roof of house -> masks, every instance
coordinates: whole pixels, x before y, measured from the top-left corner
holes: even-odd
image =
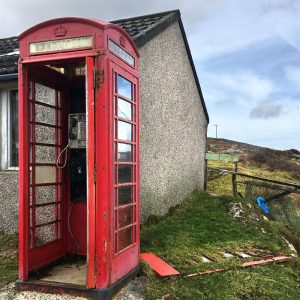
[[[160,33],[172,24],[177,21],[181,29],[184,41],[195,79],[201,100],[207,120],[208,122],[209,118],[200,85],[189,47],[183,25],[181,19],[179,10],[174,10],[172,11],[168,11],[155,14],[147,15],[126,19],[116,20],[111,22],[120,26],[129,33],[138,48],[141,47]],[[0,79],[8,79],[17,78],[18,66],[19,45],[18,42],[17,37],[11,37],[9,38],[0,39]]]
[[[12,37],[10,38],[0,39],[0,74],[6,74],[17,73],[18,67],[19,45],[18,41],[16,37]]]

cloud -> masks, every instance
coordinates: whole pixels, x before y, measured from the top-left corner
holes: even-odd
[[[283,112],[283,105],[279,104],[266,100],[267,101],[260,101],[255,108],[253,108],[250,112],[249,116],[253,119],[256,119],[263,118],[261,119],[277,118],[281,116]]]
[[[272,77],[268,74],[258,73],[253,67],[253,70],[245,69],[239,69],[237,64],[235,68],[228,70],[224,68],[207,72],[199,72],[199,75],[203,93],[210,116],[210,125],[208,128],[208,136],[215,136],[215,129],[213,124],[218,124],[218,136],[220,137],[278,149],[300,148],[300,141],[297,137],[300,125],[300,100],[292,95],[294,90],[287,88],[285,84],[281,85],[282,77]]]
[[[223,6],[219,5],[218,10],[208,18],[199,21],[197,25],[191,33],[190,38],[192,49],[198,49],[194,52],[195,58],[201,61],[243,49],[253,44],[270,38],[273,36],[279,35],[296,48],[300,49],[300,40],[299,36],[300,20],[299,16],[300,12],[300,1],[274,0],[255,0],[249,1],[243,0],[239,1],[233,0],[228,0]]]
[[[228,101],[232,104],[234,100],[241,105],[253,105],[253,103],[264,100],[277,91],[277,88],[271,79],[262,76],[250,70],[240,70],[230,73],[213,71],[215,72],[208,72],[198,73],[201,80],[204,96],[207,101],[211,103],[222,101]]]
[[[300,87],[300,67],[298,66],[286,66],[285,69],[285,75],[288,80],[295,84],[299,87]]]
[[[84,1],[74,0],[45,0],[41,1],[31,0],[22,1],[18,0],[1,0],[1,18],[0,37],[4,37],[16,35],[28,28],[44,20],[60,17],[73,16],[77,16],[100,19],[105,21],[114,20],[161,12],[176,9],[180,9],[185,27],[189,31],[200,20],[207,18],[226,2],[226,0],[212,0],[208,1],[190,0],[183,1],[181,0],[154,0],[150,1],[130,0],[88,0]]]

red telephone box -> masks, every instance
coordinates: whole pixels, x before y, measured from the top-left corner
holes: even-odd
[[[44,22],[27,30],[19,36],[20,46],[19,73],[19,186],[19,279],[16,286],[21,290],[34,290],[58,293],[64,292],[95,297],[108,297],[128,278],[139,270],[139,89],[138,52],[130,36],[119,26],[101,21],[79,18],[61,18]]]

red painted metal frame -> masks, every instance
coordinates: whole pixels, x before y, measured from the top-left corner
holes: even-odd
[[[26,65],[19,64],[19,127],[19,200],[19,270],[19,278],[25,281],[28,277],[28,267],[29,233],[29,188],[28,179],[30,175],[29,166],[29,149],[28,145],[29,135],[29,102],[27,101],[28,93],[28,69]]]
[[[95,259],[96,255],[95,251],[96,249],[95,244],[96,242],[95,237],[96,209],[95,186],[94,171],[95,173],[95,155],[96,151],[95,134],[95,104],[94,81],[94,57],[86,57],[86,73],[87,115],[87,158],[87,174],[88,178],[87,191],[87,225],[87,240],[88,238],[87,247],[87,288],[95,288]]]
[[[114,159],[114,125],[113,80],[113,72],[116,71],[121,73],[136,84],[136,122],[137,126],[136,137],[136,160],[137,164],[136,171],[136,204],[137,210],[136,219],[136,223],[139,224],[139,128],[139,91],[138,72],[125,64],[113,55],[109,53],[107,57],[97,61],[96,67],[100,70],[104,70],[106,75],[103,87],[96,92],[97,105],[96,106],[96,146],[96,164],[97,180],[103,184],[96,184],[96,199],[108,199],[108,201],[97,201],[97,206],[96,231],[96,239],[98,242],[96,246],[97,264],[97,269],[102,271],[96,275],[96,288],[102,288],[107,287],[121,278],[132,269],[139,264],[139,226],[136,227],[136,245],[129,247],[115,257],[114,250]]]
[[[63,64],[73,60],[84,59],[86,64],[87,116],[87,239],[87,288],[108,288],[139,265],[139,128],[139,89],[138,52],[130,36],[122,29],[116,25],[99,21],[79,18],[64,18],[47,21],[31,28],[20,35],[19,94],[19,104],[20,158],[19,162],[20,170],[19,180],[20,184],[19,251],[19,278],[24,281],[28,279],[29,261],[33,262],[37,268],[45,264],[44,258],[51,254],[51,259],[48,258],[48,262],[62,254],[52,242],[37,248],[30,256],[29,251],[29,188],[28,179],[30,174],[29,163],[29,147],[34,144],[29,143],[29,101],[27,101],[28,91],[28,70],[41,64],[45,65],[49,62]],[[135,105],[136,105],[134,126],[136,126],[135,155],[135,162],[131,163],[136,167],[135,178],[135,189],[136,221],[135,244],[115,254],[114,249],[114,187],[114,124],[113,95],[113,75],[115,71],[134,83]],[[66,29],[64,38],[88,35],[94,36],[94,49],[51,53],[30,55],[28,48],[29,43],[50,40],[61,39],[62,37],[55,37],[55,32],[60,26]],[[136,63],[133,69],[118,57],[108,51],[108,41],[110,37],[114,42],[122,41],[120,47],[134,57]],[[66,225],[61,230],[63,244],[66,250],[68,242]],[[68,201],[68,187],[62,184],[61,201]],[[67,208],[63,204],[62,221],[65,225],[67,215]],[[64,120],[62,126],[63,135],[67,135],[66,120]],[[63,106],[61,112],[56,113],[64,117],[68,111]],[[56,136],[57,145],[63,146],[64,141]],[[67,89],[61,91],[62,96],[67,93]],[[35,145],[46,145],[46,143],[40,142]],[[58,195],[54,202],[58,204]],[[48,80],[45,75],[41,80]],[[62,176],[66,176],[67,172],[65,170]],[[55,236],[58,237],[58,229]],[[55,213],[59,214],[56,208]]]
[[[120,142],[132,145],[132,161],[123,163],[116,160],[114,162],[114,172],[117,172],[120,165],[131,165],[132,181],[124,184],[117,182],[113,184],[113,189],[118,191],[118,187],[131,186],[133,190],[132,192],[133,202],[125,206],[118,206],[118,194],[114,200],[113,215],[112,219],[116,219],[114,223],[117,223],[117,229],[113,223],[112,228],[115,229],[112,234],[113,255],[112,260],[112,277],[111,279],[113,282],[126,274],[131,269],[139,263],[139,257],[132,254],[139,254],[139,236],[137,233],[137,229],[139,222],[139,192],[136,190],[139,185],[139,162],[138,158],[139,148],[139,135],[137,131],[139,120],[139,100],[137,96],[137,89],[138,79],[130,73],[130,69],[124,68],[125,64],[121,66],[111,63],[110,66],[110,72],[112,72],[112,77],[116,85],[118,85],[117,79],[115,80],[114,75],[118,78],[118,74],[132,83],[132,97],[131,101],[127,98],[112,90],[112,96],[113,102],[122,98],[132,105],[132,120],[127,120],[116,115],[116,108],[114,108],[115,104],[112,102],[113,114],[113,119],[114,131],[116,135],[113,140],[113,145],[118,144]],[[132,126],[132,141],[125,141],[118,139],[118,130],[117,123],[119,120]],[[132,207],[132,221],[126,226],[119,229],[119,211],[126,207]],[[131,236],[132,243],[123,249],[119,249],[119,236],[120,232],[130,228],[132,229]],[[111,90],[113,89],[113,85],[111,85]],[[114,177],[118,177],[116,173]]]

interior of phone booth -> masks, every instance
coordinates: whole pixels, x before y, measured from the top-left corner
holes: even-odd
[[[30,236],[30,249],[39,248],[55,242],[60,243],[64,249],[64,255],[46,265],[36,269],[30,274],[29,278],[52,282],[60,282],[86,286],[87,226],[87,165],[86,142],[86,72],[85,59],[69,60],[40,64],[29,69],[31,114],[31,162],[32,168],[31,175]],[[60,87],[56,88],[55,82],[60,82]]]

